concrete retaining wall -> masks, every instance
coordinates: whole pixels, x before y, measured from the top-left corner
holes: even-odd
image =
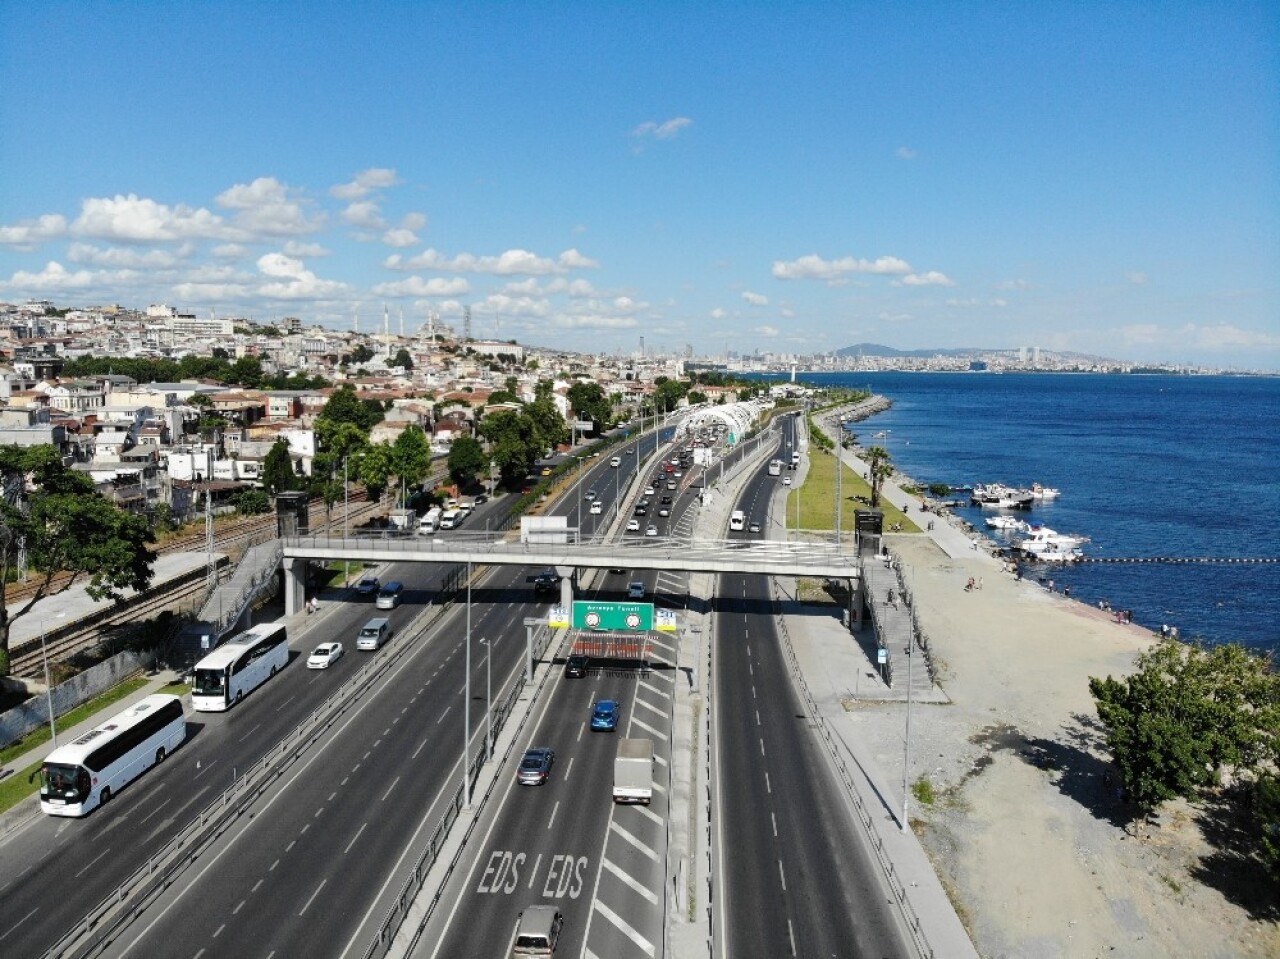
[[[151,667],[153,656],[126,650],[54,687],[51,695],[55,719],[134,674]],[[0,715],[0,745],[6,745],[19,739],[35,729],[48,723],[48,697],[42,693]]]

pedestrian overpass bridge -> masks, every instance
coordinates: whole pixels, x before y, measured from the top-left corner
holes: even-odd
[[[571,530],[566,542],[521,541],[517,534],[453,533],[445,537],[308,535],[282,537],[286,614],[290,614],[302,608],[302,576],[308,561],[411,562],[496,566],[553,567],[565,578],[575,570],[619,568],[713,573],[736,573],[850,580],[860,577],[855,542],[812,542],[745,539],[715,540],[649,537],[610,542],[599,539],[575,539]]]

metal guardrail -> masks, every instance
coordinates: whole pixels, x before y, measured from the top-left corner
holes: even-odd
[[[785,621],[775,596],[775,617],[791,673],[802,695],[807,713],[821,731],[822,739],[837,770],[846,793],[852,801],[879,863],[910,932],[920,956],[924,959],[936,959],[936,955],[925,935],[920,918],[908,900],[906,888],[897,875],[893,862],[885,851],[883,841],[873,827],[873,820],[855,785],[853,777],[836,744],[831,728],[822,716],[803,676]]]
[[[372,687],[381,674],[415,646],[411,641],[391,646],[391,655],[366,665],[296,727],[252,765],[154,855],[91,910],[44,954],[52,959],[98,955],[162,893],[249,809],[293,765]],[[416,632],[418,637],[428,632],[443,615],[442,606],[436,606],[437,613]]]

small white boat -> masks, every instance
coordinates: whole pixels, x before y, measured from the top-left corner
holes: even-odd
[[[1029,489],[1034,499],[1052,499],[1060,496],[1060,490],[1056,488],[1043,486],[1039,483],[1033,483]]]
[[[985,525],[989,528],[1001,531],[1010,532],[1026,532],[1030,528],[1026,522],[1007,515],[998,515],[984,519]]]
[[[971,504],[977,506],[988,508],[1001,508],[1030,509],[1034,498],[1029,490],[1018,490],[999,484],[975,485],[971,497]]]
[[[1027,535],[1016,544],[1018,549],[1030,558],[1045,561],[1070,562],[1079,560],[1083,555],[1079,547],[1090,540],[1086,537],[1059,533],[1047,527],[1038,525],[1030,527]]]

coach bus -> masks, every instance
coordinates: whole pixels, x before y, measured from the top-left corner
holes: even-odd
[[[192,706],[197,711],[225,711],[288,664],[289,655],[286,628],[283,623],[271,623],[257,626],[243,632],[196,664],[192,688]]]
[[[768,475],[773,476],[777,476],[781,475],[783,465],[783,461],[780,459],[772,459],[768,465]]]
[[[49,815],[78,817],[107,802],[128,783],[156,764],[185,741],[186,722],[180,698],[172,695],[156,694],[147,697],[71,742],[52,751],[45,760],[40,771],[40,803],[42,811]]]

